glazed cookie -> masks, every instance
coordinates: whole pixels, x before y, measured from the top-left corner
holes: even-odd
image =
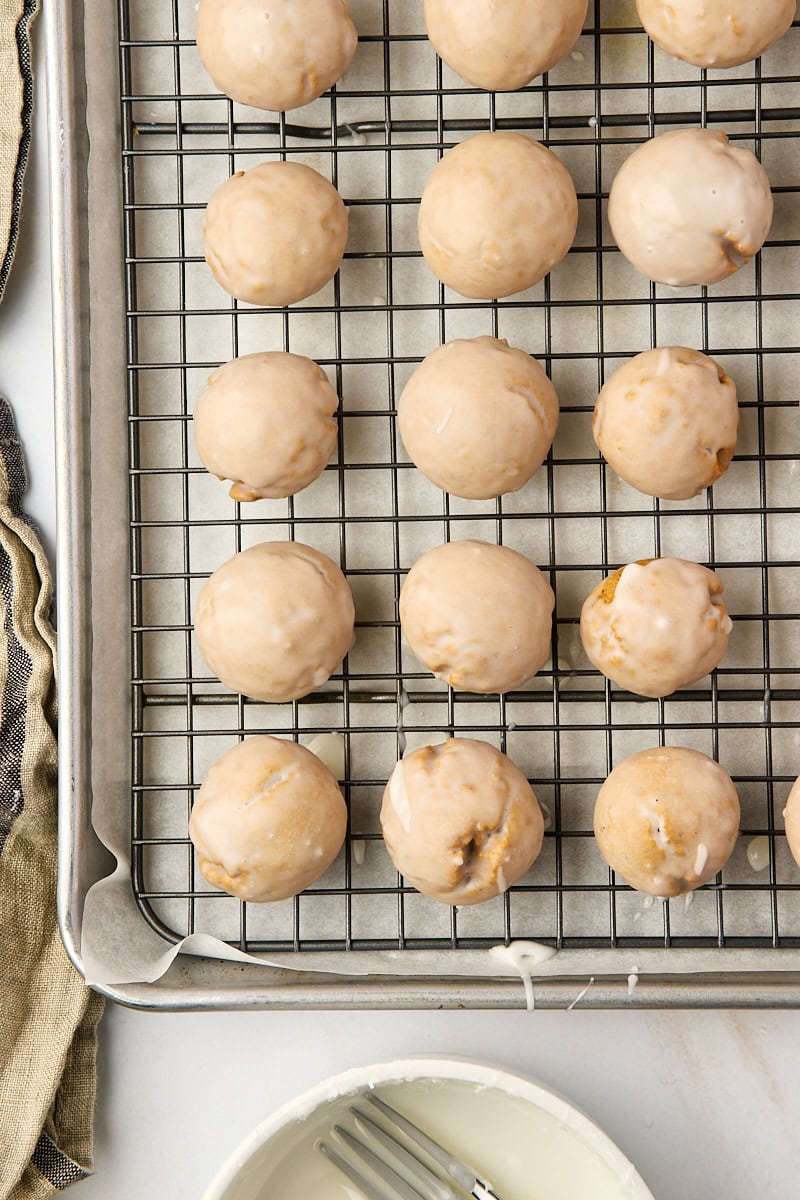
[[[760,56],[788,30],[796,14],[796,0],[704,0],[637,0],[637,10],[645,32],[666,52],[693,65],[709,68],[728,68],[748,62]]]
[[[559,415],[558,397],[546,373],[530,355],[495,338],[486,336],[452,341],[438,348],[417,368],[402,393],[398,407],[398,429],[409,456],[428,479],[446,491],[466,499],[485,499],[520,490],[541,465],[555,436]]]
[[[198,453],[206,468],[219,478],[234,481],[229,494],[237,501],[290,497],[309,485],[324,470],[336,443],[338,427],[334,417],[339,399],[325,372],[309,358],[289,353],[268,352],[246,355],[224,364],[210,375],[207,386],[194,405],[193,424]]]
[[[485,742],[453,737],[440,745],[423,747],[398,762],[385,789],[380,819],[387,848],[395,867],[419,891],[436,900],[450,905],[472,905],[500,895],[524,874],[540,854],[545,826],[538,801],[525,776],[508,757]]]
[[[738,833],[740,814],[739,798],[730,777],[718,763],[693,749],[662,747],[633,754],[613,770],[598,793],[594,816],[594,832],[599,849],[609,866],[635,889],[663,898],[684,894],[708,882],[721,870],[733,851]]]
[[[349,0],[200,0],[197,9],[197,48],[205,68],[220,91],[242,104],[272,111],[291,110],[310,103],[337,82],[350,64],[356,52],[358,34],[351,19]]]
[[[652,698],[663,697],[700,679],[718,666],[726,651],[732,624],[722,599],[723,583],[713,571],[696,563],[674,558],[658,558],[631,563],[612,574],[594,589],[583,605],[579,627],[585,652],[593,665],[615,684],[633,693]]]
[[[417,658],[437,677],[457,689],[483,694],[504,693],[518,688],[536,674],[550,655],[554,595],[542,572],[524,556],[508,548],[472,540],[444,544],[424,553],[411,569],[401,589],[399,608],[402,630]]]
[[[646,278],[675,287],[716,283],[740,269],[758,252],[770,231],[774,202],[765,170],[746,147],[732,145],[722,130],[686,129],[664,133],[642,144],[627,159],[615,177],[609,195],[608,215],[612,233],[622,253]]]
[[[796,862],[800,867],[800,777],[795,782],[788,796],[786,806],[783,812],[787,842],[790,850]]]
[[[334,276],[342,261],[348,234],[348,216],[341,197],[334,187],[315,170],[299,162],[269,161],[235,174],[216,190],[208,203],[203,224],[206,260],[218,283],[233,297],[260,306],[287,306],[316,293]]]
[[[328,557],[298,542],[264,542],[240,552],[215,571],[201,591],[195,607],[194,624],[198,645],[207,664],[226,686],[251,698],[269,702],[283,702],[304,696],[324,684],[347,653],[353,638],[354,602],[343,573]]]
[[[337,781],[315,755],[295,743],[266,735],[247,738],[222,755],[210,770],[195,799],[188,829],[196,850],[201,871],[210,884],[242,900],[253,902],[277,901],[299,893],[320,877],[337,856],[344,840],[348,813]]]
[[[500,5],[494,0],[425,0],[424,13],[428,35],[438,55],[468,83],[487,90],[510,91],[524,87],[536,77],[550,70],[567,54],[579,37],[586,17],[589,0],[563,0],[555,5],[549,0],[506,0]]]
[[[606,460],[626,482],[646,494],[670,501],[694,497],[713,484],[728,467],[735,451],[738,429],[738,408],[735,385],[715,361],[700,352],[682,347],[664,347],[643,352],[619,367],[603,386],[596,403],[593,425],[594,440]]]
[[[514,132],[490,132],[473,136],[446,153],[430,175],[422,194],[418,222],[420,245],[428,266],[444,284],[465,297],[491,299],[519,293],[540,281],[567,253],[575,237],[578,215],[577,198],[571,176],[556,156],[539,142]]]

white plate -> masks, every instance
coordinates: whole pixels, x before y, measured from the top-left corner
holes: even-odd
[[[504,1200],[653,1200],[652,1194],[619,1148],[590,1120],[560,1096],[535,1083],[499,1069],[462,1060],[425,1058],[400,1060],[353,1069],[324,1082],[280,1108],[247,1137],[220,1170],[202,1200],[349,1200],[358,1196],[344,1178],[313,1148],[317,1139],[329,1131],[358,1093],[373,1088],[448,1148],[484,1173]]]

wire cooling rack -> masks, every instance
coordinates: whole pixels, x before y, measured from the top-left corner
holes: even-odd
[[[119,0],[119,12],[130,448],[133,885],[143,915],[169,942],[200,929],[254,951],[441,948],[444,975],[452,952],[525,937],[571,947],[800,947],[800,877],[786,848],[780,811],[800,764],[800,621],[797,604],[800,559],[798,398],[800,303],[800,28],[796,25],[760,62],[725,72],[698,71],[657,52],[641,32],[632,3],[593,2],[582,39],[553,73],[518,94],[494,95],[470,89],[437,60],[424,35],[420,1],[357,0],[352,11],[361,35],[357,60],[339,87],[307,108],[275,120],[215,94],[196,57],[193,0]],[[397,877],[381,843],[377,815],[385,781],[403,747],[423,743],[433,731],[485,738],[507,751],[529,776],[550,817],[543,853],[529,874],[503,897],[474,909],[451,910],[419,896]],[[250,907],[207,887],[194,862],[186,827],[193,796],[210,763],[245,733],[272,732],[304,742],[328,730],[344,735],[349,831],[344,853],[318,884],[293,901]],[[437,159],[458,140],[492,128],[526,131],[553,148],[574,175],[581,205],[577,243],[565,262],[531,292],[499,302],[468,302],[438,285],[420,257],[414,226],[421,187]],[[604,222],[609,182],[634,145],[664,129],[701,124],[721,128],[762,157],[775,190],[776,219],[768,244],[754,262],[721,285],[677,292],[645,282],[618,254]],[[406,461],[392,420],[399,391],[420,359],[445,339],[483,333],[506,337],[543,361],[559,392],[563,416],[552,454],[523,492],[486,504],[447,498]],[[358,614],[355,646],[327,688],[291,705],[265,706],[226,692],[209,676],[192,638],[192,604],[207,575],[234,552],[259,540],[303,539],[339,561],[354,591]],[[425,673],[401,640],[396,603],[404,574],[421,551],[446,539],[477,536],[521,549],[546,571],[556,594],[552,661],[526,689],[498,698],[454,693]],[[600,460],[590,434],[597,388],[622,359],[656,344],[687,344],[711,353],[738,383],[742,423],[737,459],[711,493],[681,504],[652,502],[620,482]],[[734,777],[742,800],[742,837],[722,875],[690,898],[652,905],[609,873],[591,841],[592,801],[607,772],[630,752],[659,743],[691,745],[717,757]],[[191,409],[211,369],[233,356],[265,348],[307,353],[327,369],[342,399],[337,457],[318,482],[292,500],[236,505],[195,458]],[[232,172],[274,157],[305,160],[333,180],[349,206],[351,235],[342,271],[319,295],[289,310],[259,310],[229,302],[202,261],[201,214],[211,191]],[[616,690],[588,666],[576,632],[581,601],[604,574],[629,560],[659,554],[683,556],[713,565],[723,578],[736,629],[723,667],[699,685],[661,701],[642,701]],[[733,957],[719,952],[713,961],[724,970]]]

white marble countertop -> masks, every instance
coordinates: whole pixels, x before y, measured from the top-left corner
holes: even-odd
[[[800,1170],[799,1119],[798,1017],[795,1013],[675,1012],[513,1012],[146,1014],[110,1007],[101,1026],[96,1141],[96,1175],[75,1193],[87,1200],[198,1200],[206,1183],[237,1142],[275,1106],[329,1074],[370,1061],[432,1052],[475,1057],[527,1073],[568,1096],[604,1127],[638,1165],[658,1200],[688,1198],[787,1200],[796,1195]],[[51,395],[48,224],[43,108],[40,102],[27,187],[22,239],[14,273],[0,313],[0,390],[13,402],[30,469],[29,511],[39,521],[47,548],[52,549],[55,529]]]

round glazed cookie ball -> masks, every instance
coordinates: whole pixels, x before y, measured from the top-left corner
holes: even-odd
[[[548,71],[566,55],[580,35],[586,16],[589,0],[564,0],[555,6],[548,0],[505,0],[501,5],[492,0],[425,0],[424,15],[429,38],[439,56],[468,83],[487,90],[510,91],[524,87],[536,77]]]
[[[523,291],[540,281],[569,251],[577,230],[578,206],[574,185],[567,170],[551,151],[532,139],[510,131],[478,134],[450,150],[435,167],[424,188],[417,222],[421,248],[429,268],[444,284],[465,297],[485,299],[499,298]]]
[[[507,756],[485,742],[453,737],[440,745],[423,747],[398,762],[386,786],[380,817],[384,839],[394,866],[420,893],[450,905],[472,905],[498,896],[519,879],[538,857],[543,842],[544,822],[537,799],[525,776]]]
[[[664,133],[638,147],[622,166],[611,185],[608,213],[612,233],[622,253],[646,278],[676,287],[714,283],[736,272],[757,253],[769,233],[773,215],[773,200],[766,172],[749,149],[732,145],[722,131],[704,129],[686,129]]]
[[[594,833],[601,854],[611,868],[635,889],[663,898],[679,895],[705,884],[719,872],[732,853],[738,833],[740,814],[739,799],[729,775],[717,762],[696,750],[663,746],[634,754],[615,767],[599,791],[594,812]]]
[[[195,404],[193,424],[198,452],[206,468],[217,477],[234,481],[229,495],[237,501],[251,501],[263,498],[285,498],[302,490],[321,474],[335,446],[338,426],[333,418],[339,399],[324,371],[310,359],[289,353],[267,352],[247,355],[224,364],[210,375],[207,387]]]
[[[783,813],[787,843],[790,850],[796,862],[800,867],[800,776],[791,788]]]
[[[262,306],[286,306],[318,292],[339,269],[347,242],[348,220],[344,203],[335,188],[315,170],[299,162],[270,161],[233,175],[213,193],[204,216],[205,258],[219,284],[234,298]]]
[[[349,0],[200,0],[197,9],[197,48],[204,66],[218,89],[242,104],[273,111],[294,109],[310,103],[338,81],[353,59],[357,46],[357,31],[351,19]]]
[[[336,858],[344,840],[348,812],[336,780],[315,755],[295,743],[264,735],[249,738],[232,747],[212,766],[194,801],[188,829],[196,850],[201,871],[210,884],[242,900],[254,902],[276,901],[298,894],[318,878]]]
[[[519,687],[536,674],[550,655],[554,595],[542,572],[524,556],[508,548],[467,539],[435,547],[421,556],[410,570],[401,590],[399,608],[402,629],[416,657],[437,677],[457,689],[483,694],[504,693]]]
[[[343,573],[330,559],[312,548],[296,542],[262,542],[235,555],[214,572],[201,591],[195,607],[194,624],[198,645],[207,664],[227,687],[257,700],[280,703],[302,697],[322,685],[343,659],[351,644],[354,624],[354,602]]]
[[[674,558],[658,558],[631,563],[610,575],[592,591],[581,609],[580,631],[584,649],[592,664],[616,685],[639,695],[657,699],[695,682],[718,666],[726,651],[732,624],[722,599],[723,583],[713,571],[696,563]]]
[[[643,26],[649,37],[668,53],[693,65],[710,68],[726,68],[742,64],[758,57],[782,36],[791,24],[796,12],[795,0],[715,0],[637,0],[637,10]]]
[[[735,451],[738,429],[738,408],[735,385],[714,360],[695,350],[679,347],[664,347],[643,352],[619,367],[603,386],[596,403],[593,424],[594,441],[610,465],[628,483],[645,494],[669,500],[693,498],[714,483],[728,467]]]
[[[461,498],[485,499],[520,490],[541,465],[555,437],[559,415],[558,397],[546,373],[530,355],[490,336],[454,341],[439,347],[417,368],[402,393],[398,406],[398,428],[407,452],[418,468],[437,486]]]

